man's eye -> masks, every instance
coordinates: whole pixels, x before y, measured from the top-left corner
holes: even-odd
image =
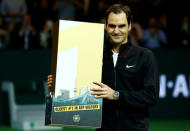
[[[109,24],[110,29],[111,28],[115,28],[115,25]]]
[[[122,28],[126,26],[125,24],[121,25],[120,24],[119,28]]]

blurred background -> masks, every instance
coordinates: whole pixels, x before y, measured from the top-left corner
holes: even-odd
[[[58,19],[80,21],[100,23],[104,23],[104,12],[111,4],[119,2],[118,0],[0,0],[0,88],[0,131],[6,130],[13,131],[25,129],[40,129],[47,130],[43,125],[45,111],[45,96],[48,92],[46,86],[47,75],[50,74],[51,64],[51,53],[53,37],[53,26]],[[129,41],[133,44],[151,49],[155,55],[158,64],[160,75],[160,97],[159,102],[155,106],[151,108],[151,118],[150,131],[190,131],[190,60],[190,16],[187,1],[183,0],[178,1],[156,0],[120,0],[120,2],[131,6],[133,14],[132,29],[129,35]],[[63,130],[75,130],[80,131],[89,129],[78,129],[66,128]]]

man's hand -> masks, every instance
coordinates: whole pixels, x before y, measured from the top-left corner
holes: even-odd
[[[90,94],[95,95],[96,95],[96,98],[105,98],[110,100],[114,100],[115,98],[114,99],[114,94],[115,90],[114,90],[108,86],[102,83],[97,82],[93,82],[93,84],[97,85],[101,88],[92,88],[91,91],[94,91]]]
[[[48,75],[47,85],[50,92],[54,93],[55,92],[54,81],[53,75]]]

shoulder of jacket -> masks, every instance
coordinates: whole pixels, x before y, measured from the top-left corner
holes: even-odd
[[[149,55],[153,54],[153,53],[150,49],[139,46],[135,45],[132,45],[132,49],[133,48],[138,52],[142,54],[149,54]]]

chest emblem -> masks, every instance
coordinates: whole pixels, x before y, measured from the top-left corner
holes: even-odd
[[[128,69],[136,66],[134,65],[126,65],[127,70]]]

